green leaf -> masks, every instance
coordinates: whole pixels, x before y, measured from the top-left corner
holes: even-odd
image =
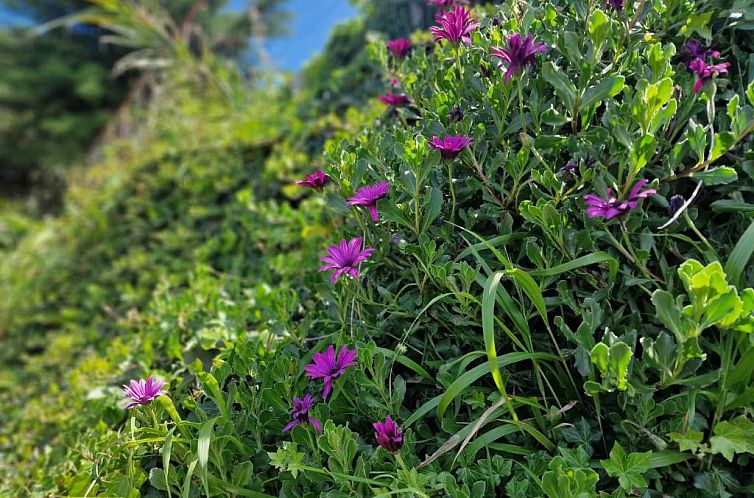
[[[486,363],[473,368],[459,376],[447,389],[438,403],[437,410],[438,419],[442,417],[449,404],[469,386],[484,375],[489,373],[490,369],[489,364]],[[516,352],[512,353],[508,353],[497,358],[497,365],[499,368],[522,361],[530,360],[553,361],[559,361],[559,356],[546,353],[535,353]]]
[[[591,360],[593,364],[595,364],[602,374],[604,375],[608,373],[608,367],[609,347],[605,344],[600,342],[595,345],[590,354]]]
[[[512,416],[516,418],[515,411],[506,392],[503,379],[497,364],[497,355],[495,341],[494,312],[496,301],[497,291],[501,278],[505,275],[505,271],[499,271],[489,276],[484,286],[482,302],[482,320],[483,336],[487,358],[492,376],[497,387],[500,392],[508,400],[508,408]]]
[[[710,438],[710,446],[712,453],[720,454],[731,463],[735,454],[740,453],[754,453],[754,423],[742,416],[730,421],[724,421],[717,424],[713,429],[715,435]]]
[[[587,108],[607,98],[613,97],[623,90],[625,79],[623,76],[613,76],[608,78],[607,78],[598,84],[587,88],[583,96],[581,103],[581,108]]]
[[[685,434],[674,432],[669,433],[668,436],[674,442],[678,443],[680,451],[688,451],[695,452],[707,446],[702,444],[703,437],[703,433],[689,429]]]
[[[626,454],[620,443],[616,442],[611,451],[609,460],[600,460],[601,465],[610,477],[617,477],[620,485],[622,489],[629,492],[636,488],[647,488],[647,480],[641,475],[649,470],[652,457],[652,452],[634,453],[627,455]]]
[[[198,433],[197,448],[197,455],[200,474],[205,490],[206,496],[209,496],[209,487],[207,469],[209,455],[209,451],[213,428],[214,424],[217,419],[217,417],[203,423]]]
[[[202,383],[203,387],[209,391],[209,394],[214,400],[217,405],[220,412],[224,418],[229,418],[229,412],[224,397],[217,381],[213,375],[207,372],[200,371],[195,373]]]
[[[717,185],[728,184],[738,179],[737,172],[733,168],[726,166],[719,166],[721,167],[712,168],[706,171],[702,171],[694,173],[690,176],[701,180],[706,185]]]
[[[752,222],[744,233],[740,238],[731,252],[725,265],[725,272],[730,282],[737,287],[741,287],[742,283],[743,273],[754,251],[754,222]]]
[[[552,62],[548,61],[543,66],[543,75],[545,80],[552,85],[557,95],[563,100],[566,107],[569,111],[573,112],[575,108],[576,96],[576,87],[562,71],[556,66]]]
[[[591,469],[580,467],[575,468],[569,466],[563,456],[556,456],[551,461],[549,465],[549,470],[542,475],[542,490],[548,498],[594,498],[596,495],[596,485],[599,479],[598,474]]]
[[[608,369],[615,378],[617,388],[621,390],[625,390],[627,386],[627,376],[628,368],[632,354],[631,348],[626,344],[622,342],[618,342],[610,346],[608,358]]]

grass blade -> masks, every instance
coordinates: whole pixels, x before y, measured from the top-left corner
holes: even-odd
[[[731,252],[725,265],[725,272],[730,282],[737,287],[741,289],[744,270],[754,251],[754,222],[752,222],[736,244]]]

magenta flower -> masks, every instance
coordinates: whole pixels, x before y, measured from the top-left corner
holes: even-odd
[[[296,181],[296,184],[316,190],[322,190],[329,181],[330,179],[329,175],[318,169],[313,174],[307,175],[305,179],[303,180]]]
[[[615,11],[622,11],[624,8],[624,1],[622,0],[606,0],[608,5]]]
[[[505,82],[507,83],[515,72],[525,70],[527,65],[536,66],[535,54],[549,51],[547,47],[544,43],[538,42],[534,43],[531,35],[527,35],[523,40],[520,34],[513,34],[508,37],[506,49],[495,47],[491,47],[491,56],[502,59],[507,66],[507,70],[505,74]]]
[[[312,358],[313,363],[305,367],[306,375],[311,379],[322,378],[324,382],[323,399],[327,398],[332,388],[332,383],[334,379],[344,374],[347,367],[357,365],[356,359],[357,355],[356,349],[350,350],[344,345],[336,356],[334,345],[330,345],[324,353],[315,353]]]
[[[592,194],[584,196],[587,200],[585,204],[588,208],[586,211],[587,216],[592,218],[599,217],[610,219],[627,213],[638,206],[638,201],[651,195],[656,193],[655,189],[640,190],[648,183],[648,180],[641,180],[635,184],[630,193],[627,200],[619,200],[613,194],[612,189],[607,188],[607,198],[604,199]]]
[[[403,445],[403,432],[393,420],[390,416],[387,416],[384,422],[376,422],[372,424],[375,430],[375,438],[380,446],[384,449],[390,452],[396,452],[400,450]]]
[[[702,87],[704,83],[710,80],[714,76],[720,74],[727,74],[727,68],[730,67],[730,63],[726,62],[712,65],[706,63],[700,56],[688,63],[688,68],[692,71],[696,73],[697,77],[693,90],[693,93],[697,93]]]
[[[293,399],[293,409],[291,413],[292,420],[283,428],[283,432],[287,432],[297,425],[309,422],[320,433],[322,430],[320,422],[309,414],[309,410],[316,404],[316,398],[309,394],[308,394],[302,399],[295,397]]]
[[[375,250],[368,247],[362,250],[362,238],[358,237],[347,241],[342,239],[338,245],[334,245],[328,248],[328,255],[319,259],[326,264],[319,269],[320,272],[331,270],[335,270],[331,276],[331,282],[333,283],[344,273],[350,275],[355,279],[359,279],[359,271],[357,265],[368,259]]]
[[[131,380],[129,385],[124,385],[123,390],[126,396],[132,400],[125,407],[127,410],[140,405],[146,405],[150,403],[158,397],[168,392],[162,389],[165,385],[164,381],[156,379],[152,374],[146,380],[142,379],[138,380]]]
[[[348,205],[363,206],[368,208],[372,219],[376,224],[379,220],[378,211],[376,206],[376,202],[383,197],[386,196],[391,186],[391,182],[383,182],[372,185],[369,185],[359,188],[353,196],[347,200]]]
[[[388,41],[386,44],[387,48],[396,59],[403,59],[408,53],[412,47],[412,43],[410,39],[402,38],[394,40]]]
[[[447,136],[442,139],[436,136],[433,136],[429,144],[433,148],[439,150],[443,159],[453,159],[458,156],[461,151],[469,146],[474,141],[471,137],[463,135],[457,135],[453,136]]]
[[[408,96],[404,94],[395,94],[390,91],[387,93],[379,96],[379,100],[383,103],[391,107],[397,107],[402,106],[407,104],[411,101]]]
[[[456,5],[454,9],[446,12],[440,15],[439,11],[436,21],[439,25],[430,27],[430,31],[434,36],[435,42],[439,42],[444,39],[454,43],[462,41],[467,44],[471,44],[471,39],[469,35],[475,29],[481,25],[470,18],[468,10],[461,6]]]

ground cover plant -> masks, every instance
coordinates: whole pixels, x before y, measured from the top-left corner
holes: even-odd
[[[364,106],[311,123],[295,114],[296,100],[283,95],[266,100],[197,96],[191,84],[176,92],[146,149],[142,143],[115,144],[112,159],[86,177],[102,191],[74,191],[63,219],[25,236],[0,275],[14,301],[3,309],[8,379],[1,396],[12,407],[2,413],[3,493],[45,496],[296,496],[725,497],[754,495],[750,460],[754,450],[752,367],[754,360],[754,275],[748,262],[754,249],[752,210],[754,95],[751,37],[753,7],[746,2],[542,1],[476,5],[437,0],[434,26],[399,39],[375,36],[369,50],[381,67],[382,92]]]

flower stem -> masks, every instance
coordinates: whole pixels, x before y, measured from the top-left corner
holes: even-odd
[[[698,230],[693,221],[688,214],[686,210],[683,211],[683,216],[685,220],[691,229],[699,238],[709,251],[710,250],[715,257],[716,260],[716,251],[700,231]]]
[[[404,472],[408,473],[410,472],[400,454],[400,452],[395,452],[393,454],[398,464]]]
[[[520,116],[522,127],[523,132],[526,133],[527,131],[526,123],[524,113],[524,106],[522,89],[522,85],[523,73],[521,77],[517,78],[517,82],[519,102],[519,106]]]
[[[453,224],[455,220],[456,206],[456,196],[454,187],[453,170],[453,160],[447,160],[448,175],[449,185],[452,201],[451,217],[450,220]]]

